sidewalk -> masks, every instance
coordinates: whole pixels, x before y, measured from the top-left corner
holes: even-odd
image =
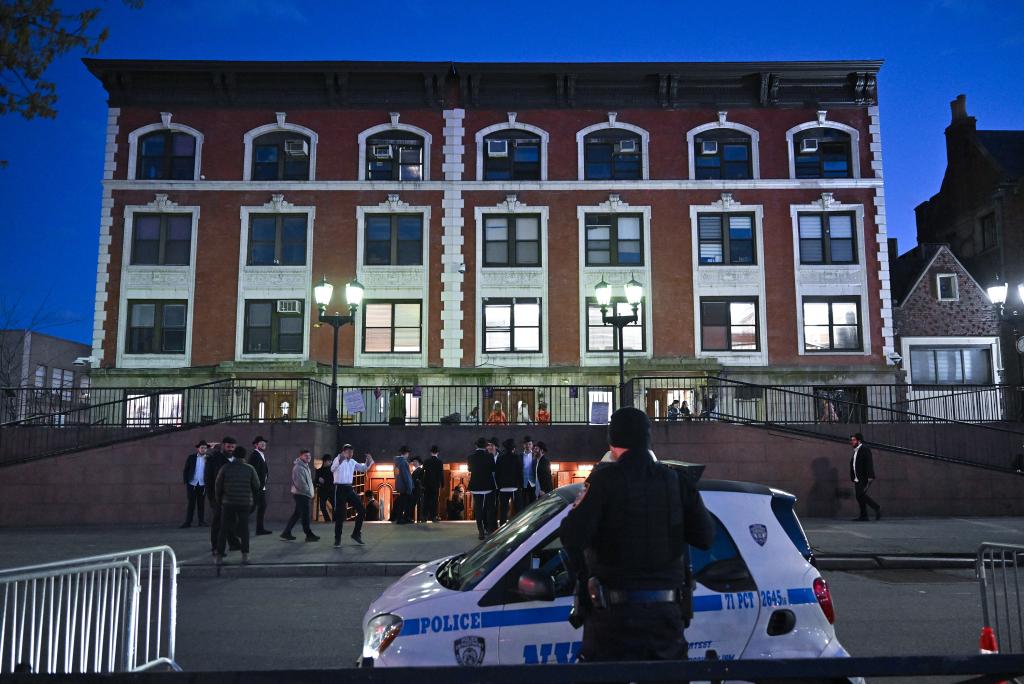
[[[300,530],[297,541],[287,543],[279,538],[281,523],[272,524],[275,534],[252,538],[251,566],[239,566],[240,554],[231,552],[220,572],[222,576],[280,577],[355,575],[399,576],[418,563],[470,549],[478,543],[473,522],[444,522],[398,526],[387,523],[367,523],[362,531],[366,546],[356,545],[349,536],[353,525],[346,523],[342,548],[333,548],[333,525],[324,523],[314,524],[314,531],[322,537],[320,542],[304,543]],[[986,541],[1024,545],[1024,518],[889,518],[876,522],[863,522],[805,519],[803,523],[821,568],[831,570],[897,568],[972,567],[978,545]],[[44,528],[0,528],[0,569],[166,544],[176,552],[183,576],[209,576],[219,574],[210,553],[209,528],[184,529],[148,526]]]

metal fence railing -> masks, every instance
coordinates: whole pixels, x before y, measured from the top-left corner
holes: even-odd
[[[989,630],[998,652],[1005,653],[1024,654],[1024,597],[1022,593],[1024,578],[1024,546],[992,543],[980,544],[976,559],[976,573],[981,593],[983,626],[983,642],[986,637],[985,630]]]
[[[168,545],[147,548],[10,569],[0,570],[0,585],[4,586],[3,622],[0,628],[0,647],[9,629],[10,640],[0,656],[0,673],[13,671],[15,667],[31,667],[33,672],[105,672],[119,670],[179,669],[175,661],[178,565],[174,551]]]

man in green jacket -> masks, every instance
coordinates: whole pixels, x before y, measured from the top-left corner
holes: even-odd
[[[245,461],[244,449],[237,448],[234,453],[235,458],[219,470],[215,484],[216,497],[221,506],[221,525],[218,536],[215,563],[222,564],[228,536],[235,533],[241,540],[242,564],[248,564],[249,540],[248,517],[260,488],[259,478],[254,468]]]

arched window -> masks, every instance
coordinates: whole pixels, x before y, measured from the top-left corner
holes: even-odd
[[[251,180],[294,180],[299,181],[310,180],[310,161],[314,143],[309,136],[290,130],[279,130],[266,133],[254,139],[252,143]]]
[[[845,131],[830,127],[815,127],[796,132],[792,137],[794,168],[795,177],[799,179],[844,178],[855,178],[851,135]]]
[[[640,134],[632,130],[616,127],[606,127],[591,132],[583,137],[584,180],[639,180],[643,178],[643,140]]]
[[[719,127],[701,132],[694,136],[692,153],[694,157],[694,180],[727,180],[750,179],[754,178],[753,167],[753,145],[751,136],[739,130],[732,128]]]
[[[541,180],[542,161],[541,156],[542,140],[540,136],[521,129],[506,129],[486,135],[483,139],[483,180]]]
[[[160,129],[142,136],[138,142],[138,150],[135,180],[195,180],[197,145],[196,137],[188,133],[171,129]]]
[[[365,141],[365,157],[366,161],[365,174],[366,180],[393,181],[418,181],[425,180],[424,165],[425,146],[423,137],[414,133],[399,129],[389,129],[367,137]]]

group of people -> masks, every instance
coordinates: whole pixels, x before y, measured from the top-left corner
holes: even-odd
[[[666,419],[671,422],[680,421],[690,421],[695,418],[703,420],[713,420],[717,403],[716,397],[712,394],[703,396],[702,401],[696,402],[701,405],[696,407],[692,410],[687,401],[675,399],[670,404],[666,413]]]
[[[539,402],[535,421],[532,417],[531,419],[529,404],[524,401],[519,401],[517,405],[515,416],[515,422],[519,424],[533,424],[546,425],[551,423],[551,414],[546,403]],[[508,425],[510,421],[500,401],[494,401],[491,410],[485,420],[485,424],[492,425]]]
[[[550,461],[547,456],[547,446],[542,442],[534,443],[531,437],[527,436],[523,438],[522,449],[518,449],[514,439],[506,439],[500,446],[497,437],[478,438],[475,451],[469,456],[468,467],[470,475],[469,490],[473,497],[474,515],[480,541],[495,531],[513,516],[523,510],[539,496],[553,489]]]

